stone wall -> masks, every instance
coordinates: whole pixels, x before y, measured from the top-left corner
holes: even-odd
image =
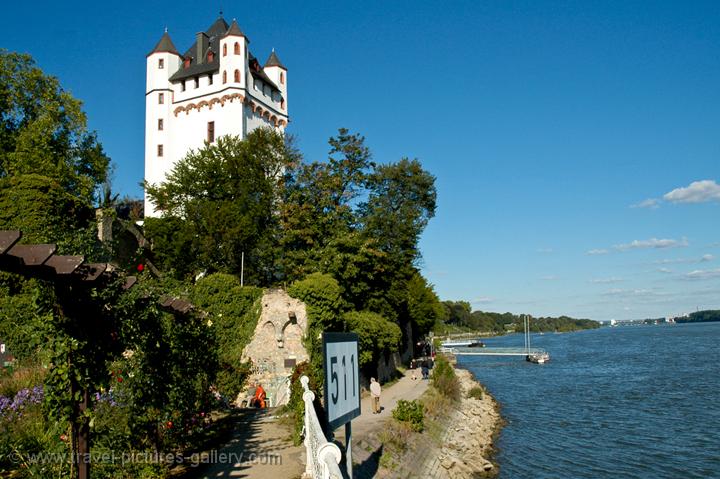
[[[268,395],[271,407],[286,404],[289,398],[289,379],[296,364],[308,360],[308,355],[302,343],[302,339],[307,329],[307,316],[305,304],[291,297],[283,290],[265,290],[262,299],[262,311],[253,338],[243,352],[242,361],[252,361],[253,367],[249,380],[261,383]]]

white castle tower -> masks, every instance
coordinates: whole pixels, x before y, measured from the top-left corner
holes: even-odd
[[[150,184],[162,182],[177,161],[183,158],[190,149],[197,149],[223,135],[236,135],[243,138],[254,129],[263,126],[271,126],[283,132],[288,120],[287,89],[287,71],[273,50],[263,67],[248,49],[249,41],[234,20],[229,26],[221,16],[206,31],[197,33],[195,43],[181,56],[166,31],[152,51],[147,55],[145,155],[145,180]],[[159,216],[153,205],[145,195],[145,216]]]

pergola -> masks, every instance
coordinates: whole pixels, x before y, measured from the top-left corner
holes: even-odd
[[[101,325],[104,319],[102,311],[87,306],[91,303],[91,289],[118,287],[127,290],[137,282],[136,276],[126,276],[108,263],[86,263],[83,256],[56,255],[57,246],[53,244],[20,244],[22,233],[16,230],[0,230],[0,270],[20,275],[27,278],[37,278],[51,283],[55,290],[59,309],[71,323],[71,331],[81,336],[86,329]],[[76,450],[72,460],[76,466],[76,478],[81,479],[90,479],[90,423],[84,413],[89,408],[91,391],[86,387],[82,391],[71,390],[71,394],[80,393],[81,401],[75,403],[72,424],[72,440]],[[187,315],[193,308],[192,304],[180,299],[166,297],[160,299],[160,306],[169,312]],[[125,282],[118,283],[123,277]]]

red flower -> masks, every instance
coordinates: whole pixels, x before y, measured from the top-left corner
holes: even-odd
[[[122,377],[118,377],[117,380],[120,384],[123,380],[123,379]]]
[[[137,269],[140,273],[141,272],[144,270],[144,266],[141,262],[141,264],[138,264]]]
[[[167,428],[169,429],[173,427],[173,425],[172,421],[168,421],[167,424]]]

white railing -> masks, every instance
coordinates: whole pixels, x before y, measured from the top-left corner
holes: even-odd
[[[300,380],[303,388],[303,399],[305,408],[304,419],[304,443],[306,448],[307,458],[306,470],[303,477],[309,479],[342,479],[342,475],[339,466],[342,454],[339,448],[336,444],[328,442],[320,425],[313,403],[315,395],[308,387],[309,380],[308,376],[302,376]]]

